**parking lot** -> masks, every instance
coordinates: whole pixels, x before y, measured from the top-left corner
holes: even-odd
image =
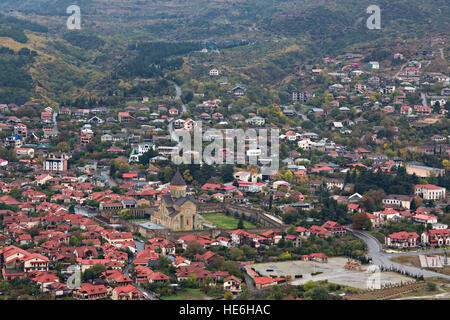
[[[402,282],[406,282],[414,279],[392,272],[381,272],[376,275],[367,271],[368,265],[362,266],[363,271],[355,271],[344,269],[348,258],[338,257],[333,258],[329,258],[327,263],[314,262],[310,261],[291,261],[264,263],[249,265],[263,276],[291,276],[291,284],[296,285],[300,285],[305,283],[310,280],[316,281],[325,280],[334,283],[363,289],[367,289],[368,282],[378,279],[380,284],[396,284]],[[311,273],[320,272],[322,273],[313,276]],[[295,278],[295,275],[302,275],[302,278]]]

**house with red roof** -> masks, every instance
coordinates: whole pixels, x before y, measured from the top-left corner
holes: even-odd
[[[267,239],[267,241],[270,245],[277,244],[282,239],[282,235],[279,233],[272,230],[268,230],[261,234],[261,235]]]
[[[253,279],[255,283],[255,287],[258,289],[262,289],[268,287],[277,285],[286,281],[286,279],[285,278],[277,277],[276,278],[261,276],[262,277],[259,276],[255,277]]]
[[[326,221],[321,227],[327,230],[334,236],[342,236],[346,234],[346,230],[345,227],[336,222],[332,221]]]
[[[118,115],[118,121],[121,123],[129,123],[136,119],[128,113],[130,112],[119,112]]]
[[[164,274],[160,272],[153,272],[148,276],[149,282],[150,283],[164,283],[169,281],[169,277]]]
[[[438,221],[437,217],[433,215],[421,214],[417,214],[413,216],[412,219],[414,222],[426,225],[429,224],[436,224]]]
[[[309,232],[312,236],[313,235],[324,238],[332,235],[332,233],[326,229],[320,226],[314,225],[309,228]]]
[[[149,278],[148,278],[153,272],[151,269],[145,266],[139,265],[137,265],[134,270],[134,278],[137,283],[149,283]]]
[[[322,166],[324,167],[316,168],[311,168],[310,171],[312,173],[316,173],[325,172],[330,173],[334,172],[334,169],[328,166]]]
[[[102,277],[109,283],[119,286],[126,286],[132,283],[133,282],[131,278],[126,275],[121,271],[117,270],[106,270],[106,271],[102,273]]]
[[[25,233],[25,234],[18,235],[15,240],[20,245],[27,245],[31,243],[32,242],[32,238],[30,234]]]
[[[144,266],[148,266],[149,264],[156,263],[159,259],[159,254],[154,251],[150,250],[146,247],[145,249],[137,253],[136,258],[133,260],[133,264],[137,266],[139,265]]]
[[[244,238],[249,236],[249,233],[246,231],[241,229],[237,229],[229,232],[233,244],[240,244],[244,242]]]
[[[421,238],[421,242],[424,244],[434,246],[439,246],[439,247],[444,245],[449,246],[450,244],[450,229],[446,228],[447,229],[432,229],[428,231],[422,233]]]
[[[14,198],[8,195],[6,195],[1,197],[0,198],[0,203],[5,203],[7,205],[20,205],[21,203]]]
[[[307,255],[303,255],[301,256],[302,260],[309,261],[313,261],[325,263],[328,261],[328,257],[325,254],[321,253],[314,253]]]
[[[375,229],[380,227],[380,221],[379,217],[367,212],[366,211],[366,216],[370,219],[372,228],[376,228]]]
[[[219,255],[213,252],[209,251],[208,251],[203,254],[197,254],[196,253],[195,258],[204,262],[208,265],[209,264],[214,260],[214,258],[220,257]]]
[[[177,256],[172,262],[173,265],[177,268],[183,266],[187,266],[191,264],[191,261],[188,259],[184,258],[180,256]]]
[[[372,214],[376,216],[379,218],[380,224],[385,224],[387,220],[391,220],[391,219],[395,220],[401,218],[401,217],[400,213],[396,210],[392,209],[387,209],[383,211],[372,212],[374,213]]]
[[[219,246],[224,246],[230,248],[232,246],[232,242],[230,238],[227,238],[225,237],[220,236],[216,238],[216,242],[217,241]]]
[[[220,184],[214,183],[206,183],[202,186],[202,190],[205,191],[211,191],[213,192],[220,189]]]
[[[50,260],[46,257],[38,253],[31,253],[27,251],[11,245],[7,247],[0,249],[0,266],[2,270],[2,274],[4,279],[11,279],[17,277],[23,277],[27,273],[34,271],[48,271],[49,269]]]
[[[299,236],[306,238],[308,238],[310,235],[310,231],[307,229],[301,226],[297,226],[299,227],[296,227],[296,232],[297,232]]]
[[[185,251],[189,242],[196,242],[202,245],[203,248],[209,248],[214,241],[210,240],[210,238],[206,236],[187,235],[179,238],[178,241],[182,246],[182,247]]]
[[[50,290],[49,286],[55,282],[59,283],[59,278],[55,273],[49,272],[40,272],[40,273],[32,277],[31,276],[31,281],[37,285],[43,293],[44,292],[49,292]]]
[[[131,232],[124,232],[112,231],[114,232],[110,232],[105,235],[104,238],[108,243],[113,244],[114,244],[126,241],[134,242],[133,235]]]
[[[114,300],[140,300],[141,298],[141,292],[134,286],[130,284],[129,284],[125,286],[116,287],[112,290],[111,299]]]
[[[358,212],[362,212],[362,210],[359,205],[360,204],[354,203],[350,203],[349,205],[348,203],[347,209],[348,207],[348,212],[354,213]]]
[[[78,300],[91,300],[106,299],[108,296],[108,292],[107,288],[103,285],[95,285],[88,283],[82,283],[81,286],[73,291],[73,297]]]
[[[209,277],[214,280],[215,280],[214,275],[211,271],[205,269],[204,263],[203,265],[199,265],[191,264],[193,265],[183,267],[179,267],[176,271],[177,280],[179,281],[183,281],[188,279],[191,275],[195,275],[199,283],[200,283],[204,282],[207,277]]]
[[[385,237],[385,242],[386,246],[390,247],[394,247],[399,249],[417,247],[418,243],[419,236],[417,233],[413,232],[408,232],[403,231],[399,232],[393,233]]]
[[[242,292],[241,284],[242,282],[240,279],[232,275],[224,279],[223,286],[224,290],[232,292],[233,294],[237,294],[241,292]]]

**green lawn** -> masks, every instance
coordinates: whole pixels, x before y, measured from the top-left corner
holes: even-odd
[[[162,297],[163,300],[205,300],[209,297],[199,289],[188,288],[181,292],[177,295],[172,296]]]
[[[237,219],[233,216],[232,215],[228,216],[224,214],[216,213],[204,213],[200,215],[202,215],[208,223],[212,224],[222,229],[236,229],[239,221],[239,219]],[[244,228],[248,229],[249,228],[256,228],[256,226],[250,222],[244,220]]]

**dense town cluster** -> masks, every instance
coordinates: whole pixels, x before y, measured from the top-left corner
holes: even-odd
[[[377,61],[364,62],[364,56],[350,53],[335,57],[327,57],[299,74],[299,78],[314,89],[290,90],[291,104],[275,104],[258,108],[241,106],[253,97],[252,90],[238,83],[219,82],[223,74],[219,66],[210,69],[205,76],[226,99],[219,99],[196,91],[201,85],[193,84],[193,96],[181,104],[179,96],[157,101],[146,97],[122,107],[100,107],[42,106],[29,101],[23,105],[0,104],[0,134],[3,145],[0,149],[0,264],[2,275],[0,294],[13,297],[137,300],[179,296],[187,292],[229,299],[248,297],[265,288],[291,282],[296,277],[263,275],[250,266],[255,263],[296,260],[326,263],[329,257],[343,256],[367,264],[367,246],[354,232],[367,232],[389,249],[436,248],[450,245],[448,189],[450,185],[449,75],[422,71],[428,52],[419,52],[412,58],[396,52],[391,59],[398,72],[392,77],[383,76],[383,65]],[[173,160],[179,153],[176,138],[181,131],[193,132],[201,121],[204,130],[212,128],[222,131],[229,129],[276,128],[280,130],[280,153],[258,158],[258,165],[175,164]],[[251,141],[246,137],[246,153],[224,147],[219,151],[236,159],[261,155],[261,148],[251,149]],[[79,285],[74,287],[69,280],[79,272]],[[273,161],[279,161],[279,168],[265,173]],[[192,159],[202,156],[192,151]],[[204,139],[203,144],[208,145],[212,140]]]

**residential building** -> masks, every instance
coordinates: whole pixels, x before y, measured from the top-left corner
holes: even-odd
[[[422,197],[425,200],[438,200],[445,199],[446,195],[446,188],[441,187],[433,185],[428,184],[426,185],[415,185],[415,195]]]
[[[418,240],[419,236],[417,233],[413,232],[409,232],[401,231],[403,232],[399,232],[388,235],[390,236],[385,237],[385,242],[386,246],[391,247],[400,248],[398,249],[405,248],[412,248],[417,246],[418,244]]]

